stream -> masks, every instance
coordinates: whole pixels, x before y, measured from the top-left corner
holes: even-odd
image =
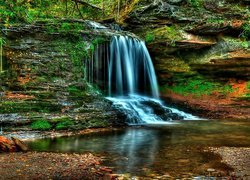
[[[87,135],[67,137],[41,139],[28,142],[29,147],[35,151],[63,152],[66,153],[83,153],[90,152],[103,157],[103,164],[112,168],[114,173],[127,173],[133,176],[141,176],[146,177],[160,175],[171,175],[172,177],[199,176],[203,176],[208,175],[207,170],[212,168],[219,172],[223,172],[222,176],[234,169],[220,160],[224,159],[218,154],[208,151],[209,148],[234,148],[239,149],[250,148],[250,122],[246,120],[208,120],[202,121],[174,121],[168,124],[162,125],[134,126],[118,130],[89,134]],[[244,154],[237,158],[249,159],[249,154]],[[249,173],[250,167],[244,167]]]

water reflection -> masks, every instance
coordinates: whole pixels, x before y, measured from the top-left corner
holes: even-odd
[[[178,123],[167,126],[155,126],[136,128],[129,128],[121,130],[81,136],[39,140],[28,143],[33,150],[46,151],[71,152],[92,152],[106,156],[105,164],[114,167],[116,173],[130,173],[136,175],[144,175],[149,172],[147,171],[161,173],[171,172],[173,174],[193,172],[197,173],[206,172],[208,167],[214,168],[225,169],[230,168],[220,163],[222,162],[218,155],[204,153],[203,149],[207,147],[218,147],[222,146],[235,147],[250,147],[250,129],[249,122],[233,122],[197,121]]]

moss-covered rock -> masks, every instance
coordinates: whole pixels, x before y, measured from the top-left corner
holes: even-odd
[[[9,67],[5,72],[0,74],[1,79],[0,86],[0,118],[4,119],[3,125],[5,130],[15,127],[15,130],[24,129],[43,130],[43,124],[48,123],[52,126],[44,130],[54,130],[76,129],[108,126],[115,123],[117,116],[115,111],[111,109],[111,104],[105,101],[99,93],[85,81],[85,72],[83,60],[89,58],[94,47],[98,44],[109,40],[113,32],[112,30],[102,31],[93,30],[90,21],[59,20],[51,22],[44,21],[29,25],[23,24],[9,27],[4,29],[5,43],[3,47],[5,60],[9,63]],[[54,118],[60,114],[59,119]],[[12,118],[8,120],[5,116]],[[39,119],[44,119],[41,123]],[[17,113],[17,116],[11,115]],[[95,118],[95,121],[89,121]],[[90,114],[93,109],[96,109]]]

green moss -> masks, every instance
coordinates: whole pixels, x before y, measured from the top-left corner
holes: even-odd
[[[145,37],[145,41],[149,43],[154,42],[167,42],[169,45],[174,46],[175,46],[175,41],[181,40],[184,39],[183,35],[185,33],[176,26],[165,26],[165,27],[154,29],[152,32],[151,30],[146,33]]]
[[[71,29],[71,24],[69,23],[62,23],[61,26],[60,30],[65,31],[70,31]]]
[[[196,7],[201,7],[203,4],[203,0],[187,0],[188,3],[192,6],[198,8]]]
[[[20,101],[16,102],[12,101],[4,101],[0,102],[0,113],[10,113],[27,112],[41,112],[45,113],[52,112],[56,112],[60,111],[61,108],[60,105],[54,104],[53,102],[39,101]]]
[[[70,117],[66,116],[61,116],[63,117],[54,118],[50,121],[53,123],[57,123],[67,121],[71,121],[72,119]]]
[[[88,120],[86,124],[86,127],[89,128],[96,128],[105,127],[109,126],[109,124],[106,120],[102,119],[90,119],[92,120]]]
[[[147,35],[146,33],[145,42],[148,43],[153,42],[155,38],[154,34],[150,33],[148,33]]]
[[[72,128],[73,125],[74,127],[74,123],[70,120],[64,120],[62,121],[57,123],[55,129],[58,130],[63,130]]]
[[[52,126],[51,125],[48,121],[44,119],[39,119],[41,120],[38,120],[34,122],[31,124],[31,128],[34,130],[47,130],[51,129]]]
[[[216,24],[219,25],[223,25],[225,23],[225,19],[216,18],[212,17],[214,18],[210,18],[206,20],[206,22],[211,24],[216,25]]]
[[[70,95],[80,97],[85,95],[85,91],[84,90],[79,88],[80,87],[73,86],[69,86],[67,89],[70,94]]]
[[[250,81],[248,81],[247,84],[247,90],[250,90]]]
[[[71,23],[66,22],[62,22],[55,20],[54,19],[52,23],[47,22],[45,26],[45,29],[48,34],[60,33],[61,35],[66,36],[72,36],[79,37],[79,35],[80,31],[86,29],[86,25],[84,23],[70,22]]]
[[[74,125],[74,123],[73,119],[67,116],[64,116],[60,117],[51,119],[51,121],[50,121],[54,126],[56,130],[59,130],[72,129]]]
[[[213,82],[202,77],[194,77],[192,78],[186,78],[183,80],[177,83],[176,83],[172,86],[165,86],[164,85],[163,90],[166,90],[167,89],[179,94],[184,95],[193,95],[198,97],[204,95],[210,95],[214,93],[215,92],[220,93],[223,95],[228,95],[226,94],[231,93],[234,91],[231,85],[228,84],[224,85],[217,82]]]

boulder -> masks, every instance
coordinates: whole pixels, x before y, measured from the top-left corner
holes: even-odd
[[[17,138],[13,137],[11,137],[12,140],[16,147],[17,151],[21,151],[26,152],[28,151],[28,147],[27,146],[24,142]]]
[[[0,152],[15,152],[17,150],[14,142],[3,136],[0,136]]]

